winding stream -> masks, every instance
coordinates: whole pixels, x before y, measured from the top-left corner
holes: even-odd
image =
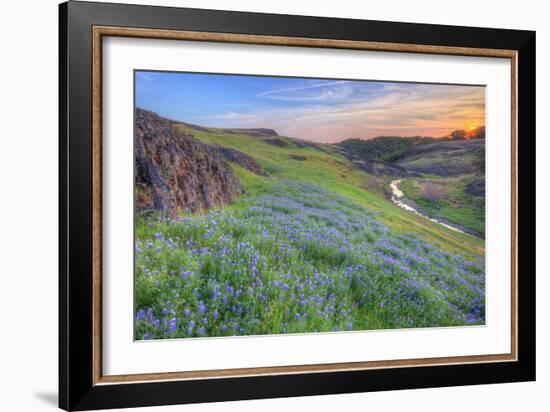
[[[408,211],[412,212],[425,218],[433,222],[443,226],[454,231],[466,234],[467,233],[458,228],[426,215],[418,211],[418,210],[404,202],[405,198],[404,193],[400,190],[399,185],[403,179],[393,180],[390,184],[390,188],[392,192],[392,196],[391,199],[393,203],[402,208]]]

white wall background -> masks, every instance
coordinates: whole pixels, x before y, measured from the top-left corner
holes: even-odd
[[[55,409],[57,402],[57,47],[57,0],[28,0],[24,2],[3,2],[0,15],[1,53],[0,78],[0,335],[0,409],[8,411],[42,411]],[[415,22],[537,30],[537,158],[538,186],[537,209],[541,212],[549,200],[542,177],[549,175],[550,163],[546,158],[550,151],[548,113],[550,34],[544,2],[537,0],[486,2],[467,0],[452,2],[426,0],[374,2],[347,0],[324,2],[317,0],[281,0],[266,2],[251,0],[164,0],[131,1],[129,2],[175,6]],[[537,219],[537,274],[538,382],[528,383],[312,397],[151,408],[142,410],[215,411],[344,410],[348,411],[381,410],[434,411],[497,410],[502,412],[519,410],[542,411],[548,409],[549,402],[545,392],[550,388],[550,306],[546,297],[550,284],[546,275],[549,270],[545,255],[549,245],[544,234],[550,227],[548,217],[539,212]]]

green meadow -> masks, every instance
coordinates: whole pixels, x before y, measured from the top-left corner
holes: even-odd
[[[261,137],[215,129],[198,129],[179,124],[180,130],[210,146],[235,149],[253,157],[263,170],[264,174],[255,174],[236,163],[229,163],[244,190],[232,203],[200,213],[182,214],[176,219],[157,214],[139,215],[136,224],[135,266],[136,322],[135,339],[178,338],[315,332],[444,326],[480,325],[485,323],[484,239],[448,229],[421,216],[406,211],[391,203],[383,189],[392,178],[374,176],[364,172],[328,145],[313,144],[285,137]]]
[[[398,207],[388,200],[381,191],[375,188],[388,184],[390,179],[377,178],[362,171],[328,145],[317,145],[313,147],[300,147],[293,138],[277,137],[286,143],[287,147],[281,147],[266,143],[265,139],[243,134],[226,133],[219,129],[211,129],[207,132],[176,125],[183,131],[208,144],[215,144],[239,150],[255,158],[270,176],[266,177],[244,174],[241,168],[233,166],[246,190],[253,193],[267,189],[272,181],[281,179],[314,184],[327,190],[341,195],[375,213],[377,218],[391,228],[402,233],[411,233],[447,252],[460,254],[468,259],[477,259],[484,254],[484,240],[473,236],[456,232],[416,215],[410,213]],[[304,161],[292,160],[292,155],[306,157]]]

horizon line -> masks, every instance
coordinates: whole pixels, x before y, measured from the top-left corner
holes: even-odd
[[[278,135],[276,136],[306,141],[319,144],[334,144],[349,140],[370,140],[378,138],[391,137],[406,138],[404,139],[413,138],[420,138],[443,139],[449,137],[454,131],[463,130],[466,132],[478,130],[481,128],[485,128],[485,124],[478,126],[473,129],[464,128],[451,130],[449,134],[441,136],[417,135],[406,135],[382,134],[371,137],[354,137],[344,138],[328,143],[323,143],[308,139],[284,135],[280,135],[276,129],[272,127],[261,126],[244,128],[240,127],[215,127],[188,122],[184,120],[177,119],[166,117],[154,111],[135,106],[135,110],[142,110],[151,112],[173,123],[180,123],[185,125],[198,127],[211,130],[215,129],[222,130],[254,130],[263,129],[272,130]]]

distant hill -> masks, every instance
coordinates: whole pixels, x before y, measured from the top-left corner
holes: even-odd
[[[337,147],[352,151],[370,160],[374,160],[392,162],[401,159],[412,145],[422,142],[425,139],[433,140],[433,138],[413,137],[385,136],[381,136],[366,140],[356,138],[345,140],[336,144]]]
[[[222,129],[224,133],[235,134],[246,134],[250,136],[259,137],[269,137],[278,136],[278,134],[275,130],[266,128],[232,128],[228,129]]]
[[[414,136],[407,137],[401,136],[380,136],[369,139],[365,139],[355,138],[344,140],[335,144],[336,146],[353,151],[364,156],[371,160],[394,162],[399,160],[406,156],[408,152],[413,146],[417,145],[447,141],[451,140],[456,141],[460,141],[478,139],[485,139],[485,126],[481,126],[475,129],[467,131],[462,129],[455,130],[445,136],[437,138],[432,137]]]
[[[346,145],[333,145],[334,151],[346,157],[356,167],[366,172],[371,175],[378,177],[384,176],[403,177],[408,176],[409,172],[403,167],[394,163],[382,160],[373,160],[370,155],[372,152],[365,148],[362,143],[364,141],[357,139],[357,141],[353,140],[348,140]]]
[[[259,137],[274,137],[279,136],[275,130],[267,128],[212,128],[201,126],[194,124],[177,120],[172,120],[168,119],[172,124],[177,125],[181,125],[189,129],[206,132],[219,132],[229,134],[245,134],[250,136]]]
[[[484,139],[472,139],[470,140],[439,140],[411,145],[403,156],[395,163],[405,168],[410,172],[441,176],[452,176],[482,171],[484,170],[485,143]]]

